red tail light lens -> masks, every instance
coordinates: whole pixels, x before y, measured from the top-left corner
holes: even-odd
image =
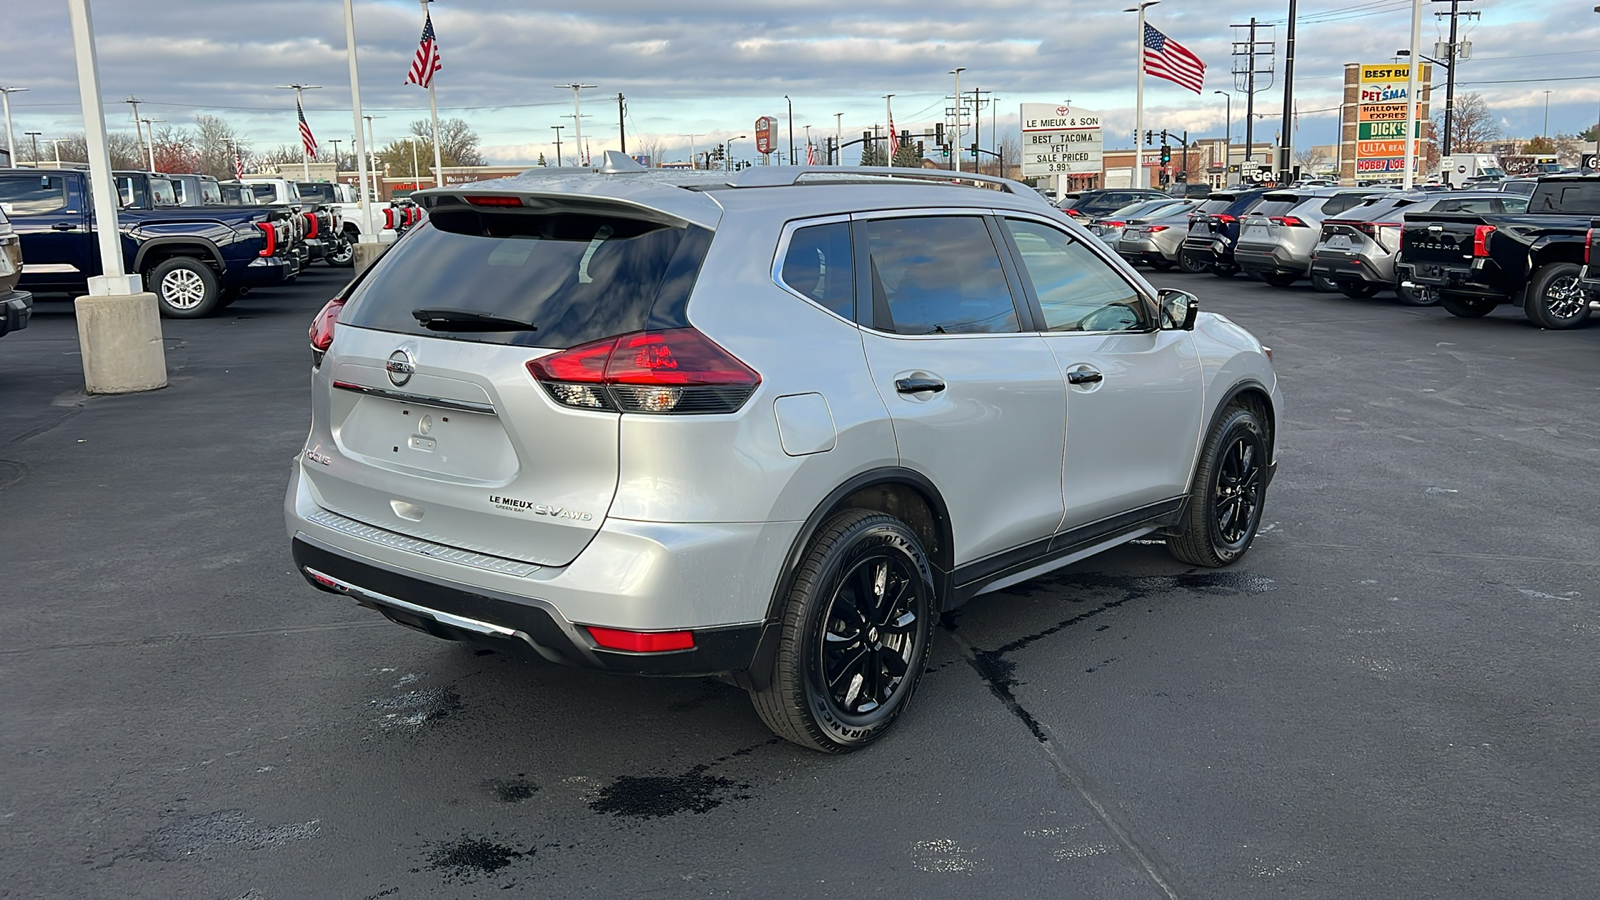
[[[523,205],[521,198],[517,196],[499,195],[470,195],[463,198],[469,204],[479,206],[518,207]]]
[[[395,212],[392,207],[384,209],[385,223],[383,228],[393,230],[395,227]]]
[[[257,254],[261,257],[270,257],[276,254],[277,246],[277,228],[274,222],[259,222],[256,226],[261,229],[264,235],[265,241],[263,249]]]
[[[1496,230],[1496,226],[1485,225],[1475,227],[1473,243],[1473,256],[1477,258],[1487,258],[1487,245],[1488,236]]]
[[[1268,218],[1270,223],[1291,227],[1308,227],[1306,223],[1300,218],[1293,216],[1273,216]]]
[[[1100,224],[1106,227],[1118,228],[1125,227],[1126,223],[1122,221],[1112,220],[1108,221],[1105,221]]]
[[[585,626],[598,646],[608,649],[645,653],[655,653],[694,649],[694,640],[692,632],[686,631],[664,632],[640,632],[603,628],[595,626]]]
[[[319,231],[319,223],[316,214],[312,212],[303,213],[307,223],[306,237],[308,239],[317,238]]]
[[[331,345],[338,316],[345,302],[344,298],[336,297],[328,302],[315,317],[309,329],[309,341],[314,352],[316,361],[320,363],[321,354],[326,352]]]
[[[1161,225],[1151,225],[1145,227],[1145,230],[1150,233],[1158,233],[1169,229],[1169,226]]]
[[[1589,266],[1591,259],[1591,248],[1595,231],[1591,228],[1586,233],[1584,249],[1584,264]]]
[[[1219,224],[1230,224],[1234,223],[1238,220],[1235,216],[1228,214],[1221,214],[1212,217],[1212,221]]]
[[[527,362],[527,369],[557,403],[576,408],[647,413],[712,414],[737,411],[760,384],[760,375],[692,327],[666,330],[638,332],[581,345]]]
[[[1066,214],[1074,218],[1082,218],[1084,214],[1074,209],[1070,209],[1063,210]]]

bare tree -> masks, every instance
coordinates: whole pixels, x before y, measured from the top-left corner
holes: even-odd
[[[1295,161],[1300,167],[1303,174],[1310,174],[1315,169],[1327,161],[1327,157],[1319,147],[1310,147],[1299,151],[1295,155]]]
[[[280,145],[274,149],[251,155],[250,161],[256,169],[272,167],[282,170],[301,161],[301,148],[285,145]]]
[[[1451,136],[1452,152],[1471,153],[1486,152],[1490,149],[1488,145],[1501,137],[1502,132],[1482,94],[1474,92],[1458,96],[1454,100],[1451,122]],[[1444,119],[1442,110],[1433,118],[1433,135],[1444,135]]]
[[[441,160],[445,166],[479,166],[485,164],[480,150],[480,136],[461,118],[441,119],[439,123]],[[409,124],[410,134],[423,139],[430,162],[432,158],[432,127],[430,121],[418,119]],[[423,148],[419,145],[419,155]]]
[[[195,117],[196,128],[193,144],[198,157],[198,172],[222,179],[231,179],[235,173],[234,160],[235,147],[240,147],[241,156],[245,150],[231,125],[219,117],[202,114]]]
[[[635,138],[637,149],[637,155],[649,157],[651,167],[658,167],[662,164],[663,142],[660,136],[652,135]]]
[[[1021,148],[1020,141],[1017,136],[1007,134],[1002,138],[998,147],[1000,171],[1001,177],[1020,177]]]
[[[112,169],[145,169],[147,164],[143,148],[134,136],[118,132],[112,132],[107,134],[107,143]],[[83,133],[71,133],[58,140],[59,157],[63,162],[88,163],[87,144]],[[39,146],[38,158],[35,162],[53,161],[58,151],[48,142],[42,142]],[[19,155],[32,160],[32,142],[19,145]]]

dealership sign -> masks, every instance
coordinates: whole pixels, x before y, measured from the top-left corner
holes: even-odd
[[[757,152],[764,155],[772,153],[774,148],[773,139],[775,120],[771,117],[764,116],[757,119],[755,123],[755,136]]]
[[[1100,113],[1063,104],[1029,104],[1021,104],[1022,176],[1027,177],[1068,174],[1100,174],[1103,167],[1103,134]]]

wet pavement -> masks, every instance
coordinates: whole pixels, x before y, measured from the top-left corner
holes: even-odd
[[[1231,570],[1192,570],[1142,542],[970,603],[940,630],[916,704],[890,737],[863,754],[829,758],[772,739],[739,690],[708,680],[642,680],[571,670],[431,639],[307,587],[291,568],[280,510],[285,475],[307,427],[305,326],[340,278],[317,267],[291,290],[253,292],[217,319],[164,323],[172,387],[132,398],[83,398],[70,307],[45,300],[28,330],[0,340],[0,897],[214,898],[560,896],[820,896],[1202,898],[1405,896],[1589,896],[1600,881],[1599,703],[1600,597],[1600,329],[1540,333],[1510,307],[1482,320],[1210,276],[1154,275],[1158,285],[1187,287],[1272,345],[1288,398],[1280,468],[1253,551]]]

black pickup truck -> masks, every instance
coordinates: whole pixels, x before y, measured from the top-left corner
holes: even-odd
[[[1415,293],[1436,295],[1446,310],[1459,317],[1481,317],[1503,303],[1519,303],[1528,319],[1542,328],[1563,329],[1582,325],[1590,315],[1590,302],[1580,282],[1591,217],[1600,214],[1600,176],[1556,176],[1540,178],[1531,196],[1526,214],[1485,214],[1425,212],[1406,216],[1397,263],[1398,277]]]
[[[293,281],[302,266],[292,247],[294,236],[290,212],[266,207],[223,207],[179,208],[171,182],[162,176],[138,172],[114,172],[121,207],[117,216],[127,271],[142,275],[146,289],[156,294],[162,316],[192,318],[206,316],[233,301],[244,289]],[[85,293],[89,277],[101,274],[88,172],[47,169],[0,169],[0,201],[21,241],[26,263],[19,286],[37,293]]]

